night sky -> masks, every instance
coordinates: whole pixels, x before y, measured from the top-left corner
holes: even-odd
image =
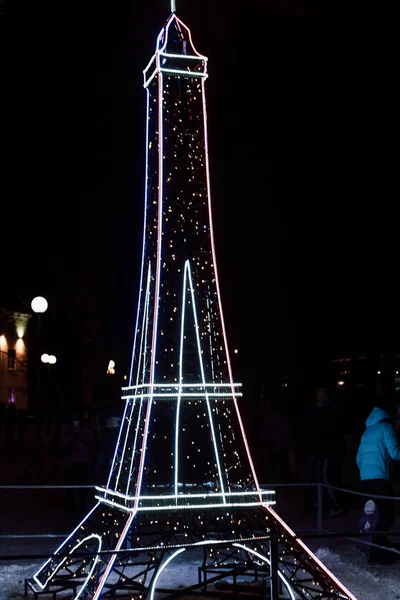
[[[299,362],[321,356],[395,348],[398,338],[398,199],[392,116],[393,91],[382,63],[387,57],[375,16],[362,2],[300,2],[257,0],[247,3],[230,0],[177,0],[177,14],[191,29],[196,49],[210,58],[207,91],[213,212],[223,306],[230,346],[240,348],[233,367],[240,373],[285,371],[288,357],[296,356]],[[32,296],[40,294],[49,298],[48,338],[59,352],[67,334],[71,352],[79,336],[93,325],[91,344],[103,347],[107,356],[129,361],[138,290],[143,211],[145,106],[142,72],[154,52],[156,38],[170,12],[168,0],[64,3],[40,1],[19,3],[16,15],[1,17],[7,34],[8,66],[6,76],[9,105],[3,115],[5,150],[2,207],[2,281],[0,299],[3,304],[16,295],[28,310]],[[71,327],[79,314],[80,327]]]

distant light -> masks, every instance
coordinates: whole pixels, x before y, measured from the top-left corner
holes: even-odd
[[[238,354],[238,349],[235,349],[234,352],[236,354]]]
[[[48,302],[47,301],[44,297],[40,296],[36,297],[32,300],[31,305],[32,310],[36,313],[43,313],[47,310],[48,306]]]
[[[108,374],[115,374],[115,362],[112,360],[110,360],[108,364],[107,373]]]
[[[49,355],[48,360],[49,364],[55,364],[57,360],[56,358],[57,357],[53,355]]]
[[[19,339],[22,339],[24,335],[25,331],[23,325],[18,325],[17,328],[17,335]]]
[[[380,369],[379,371],[378,369],[377,374],[380,375],[381,373]]]
[[[345,381],[341,380],[340,379],[337,383],[337,384],[339,387],[343,387],[345,385]]]
[[[49,359],[50,358],[48,354],[46,353],[45,353],[41,355],[41,361],[44,363],[48,363],[50,362]]]

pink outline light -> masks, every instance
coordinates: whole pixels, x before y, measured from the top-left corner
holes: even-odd
[[[97,588],[93,596],[93,600],[97,600],[104,586],[107,579],[109,573],[118,555],[114,553],[111,558],[105,570]],[[119,539],[114,551],[118,551],[122,544],[133,519],[137,512],[132,512],[128,519]]]
[[[211,204],[211,193],[210,184],[209,161],[208,140],[207,127],[207,116],[205,92],[205,80],[202,81],[203,119],[204,123],[205,151],[205,159],[207,186],[208,205],[211,243],[214,268],[216,286],[217,290],[219,308],[225,348],[230,384],[232,392],[232,397],[234,404],[245,447],[251,470],[254,482],[261,501],[260,487],[258,481],[244,429],[238,406],[233,383],[233,378],[230,360],[225,326],[223,314],[218,275],[214,238]]]
[[[265,507],[273,516],[285,529],[291,537],[295,538],[298,543],[309,555],[327,574],[350,599],[351,600],[358,600],[333,574],[316,556],[306,545],[304,542],[302,542],[290,528],[279,516],[271,507],[266,505]]]

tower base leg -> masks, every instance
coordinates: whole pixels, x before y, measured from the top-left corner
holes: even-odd
[[[229,590],[231,594],[255,593],[274,600],[285,598],[292,600],[357,600],[291,530],[269,506],[228,509],[220,506],[200,512],[189,509],[168,510],[155,513],[151,511],[126,512],[104,505],[100,501],[35,575],[25,583],[25,590],[36,600],[61,600],[69,589],[71,600],[123,599],[126,595],[130,600],[153,600],[193,595],[214,596]]]

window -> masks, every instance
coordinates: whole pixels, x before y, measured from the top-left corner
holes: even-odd
[[[8,369],[11,370],[15,370],[16,368],[16,353],[15,349],[9,349],[8,352]]]

